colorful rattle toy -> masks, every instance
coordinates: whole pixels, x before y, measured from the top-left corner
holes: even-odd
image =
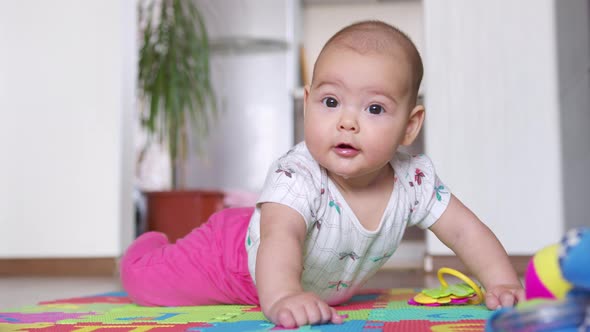
[[[496,311],[488,320],[486,326],[486,332],[515,331],[590,332],[590,227],[571,229],[562,239],[561,242],[544,248],[537,252],[529,264],[525,277],[525,289],[527,301],[520,303],[514,308],[506,308]]]
[[[469,278],[459,271],[449,268],[444,267],[439,269],[437,275],[442,287],[431,289],[425,289],[409,300],[407,304],[414,305],[434,306],[447,305],[476,304],[481,303],[483,298],[482,292],[479,286]],[[464,283],[449,285],[444,278],[443,274],[449,274],[463,281]]]

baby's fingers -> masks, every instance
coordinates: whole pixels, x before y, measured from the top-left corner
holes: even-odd
[[[526,301],[526,297],[525,290],[523,289],[517,289],[515,293],[516,298],[516,302],[522,302]]]
[[[343,320],[341,316],[337,314],[336,310],[323,302],[317,302],[317,307],[308,307],[307,313],[309,320],[309,324],[313,325],[318,324],[323,324],[331,322],[335,324],[340,324]],[[317,311],[313,310],[317,308]]]
[[[301,305],[291,310],[293,316],[295,321],[295,327],[299,327],[307,325],[311,325],[316,322],[313,322],[318,320],[320,316],[317,307],[311,309],[305,305]]]
[[[504,307],[511,307],[515,305],[519,301],[523,301],[525,297],[523,290],[501,290],[497,291],[487,292],[485,296],[485,301],[487,308],[491,310],[495,310]]]
[[[327,305],[326,303],[322,302],[317,302],[317,305],[320,315],[321,318],[314,323],[314,324],[318,323],[322,323],[321,324],[330,322],[332,318],[332,308]]]
[[[277,314],[275,324],[287,328],[292,328],[297,327],[297,322],[294,316],[290,310],[286,309],[281,309]]]
[[[326,314],[322,310],[322,303],[311,303],[304,306],[304,312],[306,315],[306,321],[303,325],[314,325],[323,323],[327,321],[326,317],[325,319]],[[300,323],[299,326],[302,326],[301,321],[297,321]]]
[[[331,322],[334,324],[342,324],[344,320],[344,318],[340,315],[337,312],[334,308],[330,307],[331,315]]]
[[[515,305],[515,296],[512,292],[508,291],[504,291],[506,292],[502,292],[499,296],[500,305],[503,307],[511,307]]]
[[[499,308],[500,306],[500,302],[497,296],[494,294],[490,292],[487,292],[485,295],[485,303],[487,308],[491,310],[495,310]]]

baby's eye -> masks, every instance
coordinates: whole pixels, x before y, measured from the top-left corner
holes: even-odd
[[[323,99],[322,102],[324,105],[330,108],[334,108],[338,106],[338,101],[335,99],[331,97],[327,97]]]
[[[373,104],[368,107],[367,111],[371,114],[377,115],[383,113],[384,111],[384,110],[382,106],[377,104]]]

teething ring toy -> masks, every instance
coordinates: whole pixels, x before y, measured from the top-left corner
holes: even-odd
[[[483,301],[483,293],[478,285],[474,282],[468,277],[462,273],[456,270],[447,267],[443,267],[438,270],[437,276],[440,282],[443,287],[448,287],[448,284],[444,278],[444,275],[447,274],[455,277],[459,279],[464,282],[474,290],[477,296],[471,299],[467,302],[474,305],[479,304]]]

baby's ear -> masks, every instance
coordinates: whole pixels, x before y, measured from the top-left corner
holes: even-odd
[[[418,135],[422,127],[425,116],[425,109],[423,105],[416,105],[410,113],[406,127],[406,131],[401,144],[406,146],[411,145]]]
[[[309,97],[310,91],[310,85],[305,85],[304,88],[303,109],[303,113],[304,117],[305,117],[307,101]]]

